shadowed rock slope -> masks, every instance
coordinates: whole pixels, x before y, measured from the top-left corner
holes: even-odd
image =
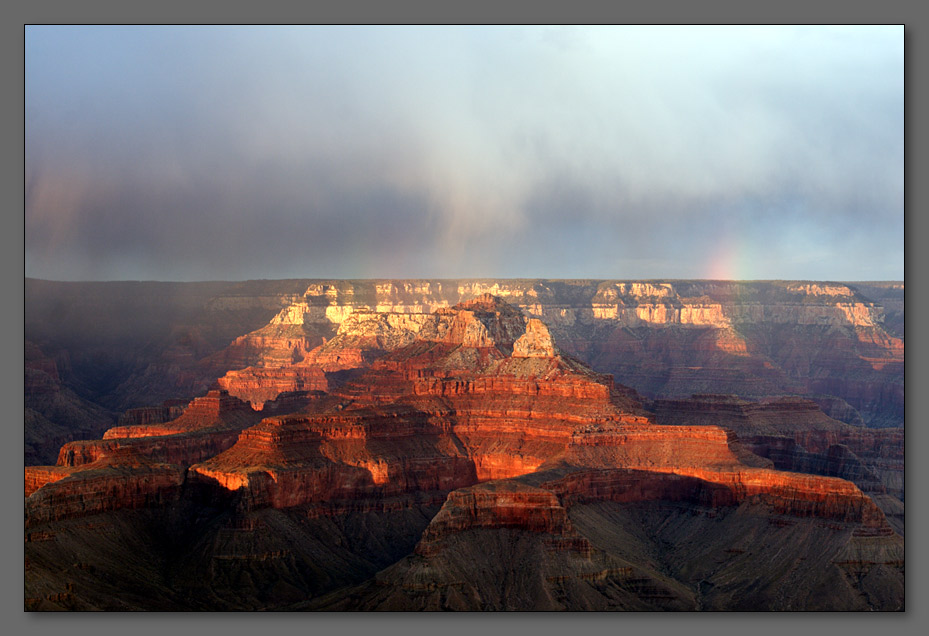
[[[660,609],[903,609],[903,542],[878,505],[853,482],[836,476],[776,470],[782,456],[760,457],[758,440],[742,442],[750,427],[737,414],[695,422],[658,425],[635,393],[562,352],[545,324],[489,294],[430,313],[352,312],[334,336],[285,368],[309,369],[326,379],[325,391],[292,389],[264,403],[260,413],[238,398],[257,388],[233,374],[226,387],[194,400],[173,420],[138,413],[97,439],[63,445],[56,466],[26,467],[26,609]],[[814,433],[839,434],[849,428],[809,408]],[[762,413],[759,433],[786,433],[784,417]]]
[[[854,482],[880,506],[897,532],[904,533],[904,432],[902,428],[869,429],[840,422],[826,416],[814,401],[795,397],[782,397],[751,401],[724,395],[695,395],[688,399],[657,400],[649,404],[658,423],[673,425],[705,425],[722,426],[736,433],[744,445],[757,455],[771,459],[776,469],[838,477]]]
[[[650,398],[686,397],[695,393],[726,393],[754,399],[773,395],[798,394],[817,400],[830,417],[874,427],[901,427],[904,419],[903,283],[833,283],[802,281],[415,280],[324,281],[320,280],[250,281],[235,283],[162,283],[148,282],[66,283],[29,279],[25,280],[25,336],[48,357],[67,366],[59,369],[62,388],[112,415],[130,408],[149,407],[177,397],[185,402],[201,394],[227,372],[252,368],[248,376],[256,408],[289,386],[302,390],[324,390],[339,378],[297,366],[319,345],[329,341],[354,314],[424,315],[489,292],[547,324],[565,351]],[[28,428],[43,432],[30,439],[46,439],[53,428],[72,430],[76,439],[90,431],[78,415],[65,409],[27,411]],[[46,459],[56,452],[54,443],[36,453]]]

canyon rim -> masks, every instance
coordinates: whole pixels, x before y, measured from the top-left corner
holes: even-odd
[[[313,612],[467,611],[502,612],[861,612],[902,613],[906,609],[904,175],[904,25],[661,26],[25,25],[24,29],[24,616],[42,622],[54,611]]]
[[[26,280],[25,608],[29,610],[512,610],[779,611],[904,609],[904,316],[903,283],[553,280],[302,280],[231,283],[61,283]]]

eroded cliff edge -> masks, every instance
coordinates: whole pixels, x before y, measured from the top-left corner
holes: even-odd
[[[488,531],[544,551],[541,602],[559,590],[596,607],[689,609],[712,599],[685,570],[670,576],[650,563],[619,556],[599,530],[570,517],[595,508],[601,515],[619,505],[670,507],[747,523],[803,527],[827,541],[828,571],[861,597],[860,568],[877,566],[884,580],[902,582],[902,541],[878,506],[854,484],[843,479],[774,470],[773,461],[754,454],[731,430],[710,424],[656,425],[636,394],[563,353],[543,321],[527,317],[498,298],[488,295],[435,312],[358,312],[343,322],[336,336],[291,365],[344,374],[326,390],[289,398],[296,412],[265,417],[230,394],[216,391],[190,404],[182,416],[170,422],[117,427],[97,441],[69,445],[27,499],[27,541],[35,545],[29,568],[41,571],[49,524],[101,513],[189,505],[194,501],[228,511],[225,526],[269,549],[247,549],[217,569],[214,551],[206,580],[218,590],[236,572],[257,576],[256,563],[301,568],[310,553],[270,547],[259,535],[263,524],[282,522],[268,510],[308,519],[356,519],[366,515],[403,515],[443,503],[409,556],[381,578],[396,592],[385,606],[363,589],[347,597],[386,608],[442,606],[482,609],[494,594],[471,581],[470,597],[444,598],[434,592],[455,588],[453,554],[471,554]],[[866,542],[877,561],[845,558]],[[773,571],[764,584],[780,591],[786,583]],[[894,592],[885,609],[899,608],[903,596]],[[700,554],[688,554],[684,560],[702,563]],[[616,593],[596,592],[603,582]],[[555,601],[544,608],[572,607]],[[261,413],[273,414],[278,401]]]
[[[338,327],[358,313],[425,314],[489,292],[547,324],[565,351],[649,397],[685,397],[695,393],[728,393],[749,397],[799,393],[829,404],[833,415],[851,423],[858,419],[873,427],[902,426],[904,417],[904,339],[885,330],[885,306],[861,293],[853,284],[802,282],[652,281],[524,281],[330,281],[309,283],[304,294],[279,312],[266,326],[240,338],[212,360],[265,369],[291,365],[304,359],[309,350],[338,333]],[[888,297],[894,334],[902,313],[902,297]],[[886,288],[859,284],[870,292]]]

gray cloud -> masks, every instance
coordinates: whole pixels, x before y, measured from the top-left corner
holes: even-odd
[[[29,27],[26,39],[26,275],[53,278],[237,279],[309,276],[547,276],[822,278],[903,278],[903,28],[365,28]]]

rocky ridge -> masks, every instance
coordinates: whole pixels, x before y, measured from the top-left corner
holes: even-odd
[[[415,340],[395,334],[387,321],[363,321],[343,330],[332,342],[366,340],[371,347],[397,346],[376,359],[366,373],[332,393],[341,400],[336,411],[265,419],[258,430],[244,433],[234,448],[191,470],[232,490],[244,489],[252,501],[294,505],[320,500],[335,481],[370,494],[387,484],[424,484],[423,489],[438,490],[456,485],[454,475],[481,482],[525,475],[553,462],[608,469],[634,469],[693,477],[730,491],[733,502],[765,492],[784,513],[845,517],[889,531],[881,511],[853,485],[842,480],[798,477],[772,470],[729,432],[714,426],[661,426],[653,424],[632,397],[617,393],[609,380],[556,353],[546,326],[536,319],[525,320],[492,297],[483,297],[450,310],[441,309],[429,320],[417,318]],[[408,437],[431,439],[427,450],[438,472],[411,478],[397,458],[412,454],[384,446]],[[366,456],[354,472],[344,467],[346,456]],[[300,475],[301,483],[285,478],[287,474]],[[324,459],[340,458],[335,466]],[[377,410],[388,402],[390,411]],[[254,468],[245,468],[250,457]]]
[[[840,477],[851,480],[870,493],[888,493],[902,502],[904,491],[904,432],[902,428],[872,429],[846,424],[826,416],[814,401],[796,397],[783,397],[752,401],[725,395],[696,395],[689,399],[657,400],[649,404],[659,423],[673,425],[707,425],[722,426],[736,433],[742,442],[757,455],[770,458],[777,469]]]
[[[116,420],[113,413],[81,397],[65,385],[59,372],[59,365],[65,367],[65,374],[70,363],[66,355],[60,360],[55,360],[45,354],[38,345],[27,340],[25,344],[24,405],[25,463],[29,465],[52,461],[63,443],[76,439],[98,436]]]
[[[903,341],[883,330],[883,307],[862,295],[853,286],[835,283],[688,281],[662,282],[575,281],[333,281],[308,285],[304,297],[285,309],[265,328],[247,336],[264,358],[253,358],[252,366],[285,366],[307,358],[306,347],[337,335],[343,323],[350,332],[365,326],[370,337],[382,339],[374,348],[392,348],[400,345],[384,341],[393,332],[416,333],[424,316],[484,293],[494,294],[548,325],[568,352],[650,396],[682,396],[722,389],[750,397],[784,393],[833,395],[852,407],[847,417],[862,417],[878,426],[903,423]],[[267,341],[264,334],[279,329],[285,323],[313,337]],[[378,320],[383,321],[380,334],[372,328]]]
[[[220,391],[214,391],[192,401],[178,418],[166,423],[114,427],[105,432],[102,439],[70,442],[62,445],[55,466],[25,466],[26,525],[53,519],[166,502],[164,488],[175,494],[183,480],[188,466],[213,456],[235,443],[240,432],[258,420],[250,406]],[[110,489],[105,497],[102,489]]]
[[[164,505],[183,496],[185,487],[212,502],[234,501],[234,518],[247,527],[266,510],[298,510],[306,518],[369,514],[389,500],[396,511],[408,510],[417,495],[445,501],[426,528],[413,554],[435,564],[484,531],[505,532],[514,537],[540,537],[546,553],[561,554],[544,585],[567,581],[635,581],[635,598],[669,594],[668,607],[686,608],[693,594],[649,568],[647,575],[628,563],[603,554],[571,518],[572,510],[594,505],[675,503],[723,514],[742,509],[787,525],[802,519],[843,529],[842,549],[865,538],[902,543],[878,506],[853,483],[839,478],[778,471],[775,459],[759,457],[733,430],[710,424],[656,425],[636,394],[560,351],[544,321],[525,316],[495,296],[486,295],[433,313],[361,312],[344,320],[336,335],[284,369],[305,368],[340,381],[326,384],[326,392],[304,396],[296,412],[263,417],[230,393],[254,390],[256,386],[228,383],[229,393],[217,391],[191,403],[177,420],[118,427],[99,440],[65,446],[56,467],[27,470],[27,526],[40,526],[69,516]],[[419,574],[421,583],[405,583],[400,587],[416,595],[434,588],[436,578]],[[821,429],[833,434],[844,427],[826,417]],[[896,563],[897,548],[887,548],[886,564]],[[285,382],[276,387],[301,392]],[[813,411],[798,402],[796,412]],[[733,420],[753,410],[745,406]]]
[[[238,283],[64,283],[26,279],[26,337],[52,359],[68,362],[61,388],[110,414],[179,397],[184,403],[201,394],[225,373],[250,368],[269,370],[249,373],[256,406],[278,389],[300,386],[324,390],[321,377],[301,377],[301,371],[270,371],[298,364],[317,346],[332,339],[342,323],[357,313],[429,314],[489,291],[547,324],[563,350],[648,397],[686,397],[694,393],[724,392],[754,398],[787,393],[834,400],[830,414],[852,424],[860,420],[873,427],[903,426],[903,284],[790,282],[554,280],[249,281]],[[55,440],[28,454],[30,464],[51,461],[70,429],[80,430],[71,439],[88,436],[84,415],[72,408],[27,407],[27,441]]]

